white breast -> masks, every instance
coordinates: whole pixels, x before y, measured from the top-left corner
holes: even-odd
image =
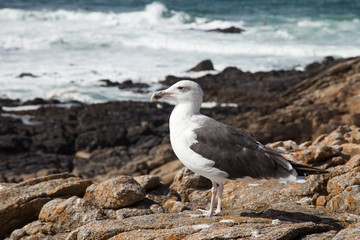
[[[192,171],[209,179],[216,182],[222,182],[227,178],[228,174],[218,169],[213,167],[215,163],[214,161],[205,158],[193,151],[190,147],[193,144],[197,142],[195,133],[192,131],[200,126],[198,121],[201,116],[195,116],[197,115],[190,116],[182,115],[180,110],[175,108],[171,115],[170,120],[170,138],[171,144],[176,155],[183,164]]]

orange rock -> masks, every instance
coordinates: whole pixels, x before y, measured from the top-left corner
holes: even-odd
[[[145,189],[140,186],[132,177],[126,176],[121,176],[96,184],[94,184],[87,188],[84,199],[91,202],[101,208],[107,209],[108,208],[113,209],[117,209],[121,207],[127,206],[137,202],[141,200],[145,197]]]
[[[352,156],[355,155],[360,154],[360,144],[352,143],[345,143],[347,144],[342,144],[343,152],[348,154]]]
[[[327,203],[326,207],[327,209],[342,212],[349,212],[355,214],[360,214],[360,185],[352,185],[354,186],[349,186],[346,190],[335,196]]]

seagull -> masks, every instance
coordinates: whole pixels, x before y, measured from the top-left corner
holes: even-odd
[[[197,209],[202,212],[201,216],[212,216],[221,214],[221,203],[223,188],[223,182],[229,179],[243,181],[247,182],[252,179],[268,179],[273,178],[285,181],[291,181],[301,183],[307,182],[305,176],[312,174],[316,174],[327,173],[325,171],[299,164],[288,160],[281,155],[283,152],[264,145],[252,137],[241,131],[233,127],[220,122],[200,113],[200,110],[203,99],[203,91],[200,86],[196,82],[188,80],[182,80],[164,90],[153,93],[150,100],[168,99],[174,101],[176,104],[171,114],[169,122],[171,144],[174,151],[179,160],[189,169],[195,173],[212,180],[212,193],[210,207],[209,211]],[[217,206],[215,210],[215,203],[217,195]]]

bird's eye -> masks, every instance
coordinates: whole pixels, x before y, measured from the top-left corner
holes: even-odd
[[[183,90],[185,88],[181,86],[178,87],[179,90]]]

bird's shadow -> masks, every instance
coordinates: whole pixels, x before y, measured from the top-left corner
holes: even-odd
[[[326,217],[322,217],[315,215],[301,212],[293,211],[295,212],[273,209],[268,209],[262,212],[241,212],[239,215],[243,217],[265,218],[272,219],[276,219],[289,222],[296,223],[311,222],[319,224],[320,223],[330,225],[335,229],[340,230],[346,227],[349,223],[348,224],[345,220],[343,221],[338,220],[331,218]]]

